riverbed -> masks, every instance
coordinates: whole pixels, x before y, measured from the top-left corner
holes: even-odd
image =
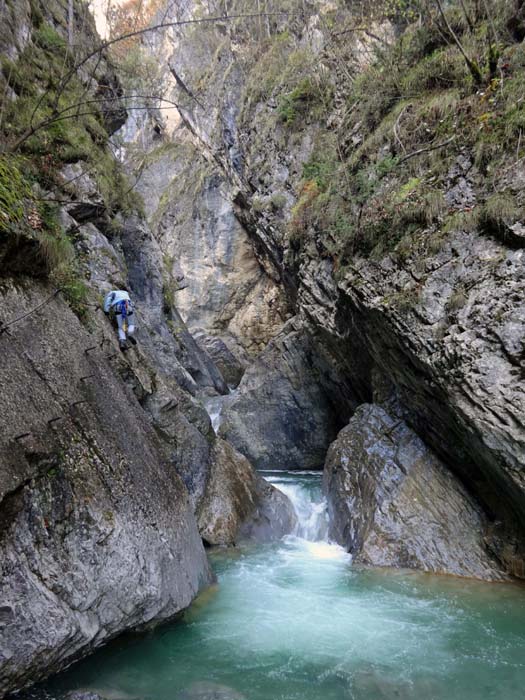
[[[327,541],[327,516],[318,473],[282,472],[264,475],[291,498],[300,521],[295,533],[274,544],[250,544],[212,552],[210,556],[219,583],[198,598],[182,619],[148,634],[120,639],[31,693],[60,699],[73,689],[90,690],[110,700],[395,700],[522,700],[525,686],[525,589],[514,584],[493,584],[393,570],[366,569],[352,564],[350,556],[340,547]]]

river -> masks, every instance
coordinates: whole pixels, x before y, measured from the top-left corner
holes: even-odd
[[[341,547],[327,542],[327,516],[318,473],[276,472],[264,475],[291,498],[299,518],[298,531],[275,544],[261,545],[250,544],[210,553],[219,584],[202,595],[184,615],[183,619],[145,635],[121,638],[27,695],[60,698],[73,689],[90,689],[111,700],[242,700],[522,700],[525,686],[525,591],[518,585],[492,584],[392,570],[372,570],[352,565],[350,558]]]

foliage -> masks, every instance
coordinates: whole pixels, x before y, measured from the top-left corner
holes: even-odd
[[[329,90],[312,77],[307,77],[302,79],[292,91],[280,96],[278,107],[278,113],[280,118],[286,125],[291,126],[295,125],[299,119],[304,118],[311,114],[314,119],[319,116],[319,105],[321,109],[329,98]]]
[[[443,2],[445,21],[432,2],[413,3],[410,10],[418,21],[402,30],[393,44],[376,46],[376,59],[346,86],[346,108],[332,147],[316,149],[303,169],[299,195],[290,220],[289,233],[292,246],[315,244],[317,252],[332,258],[336,267],[342,268],[356,255],[380,257],[388,251],[405,260],[416,244],[427,250],[440,246],[449,231],[479,229],[504,237],[507,225],[523,218],[522,208],[516,202],[516,191],[498,192],[497,174],[525,155],[525,59],[518,34],[509,30],[514,5],[508,0],[498,0],[490,6],[465,0],[461,7]],[[459,154],[475,153],[474,169],[468,176],[475,179],[481,204],[470,210],[447,204],[444,194]],[[470,62],[479,68],[482,84],[477,84]],[[404,21],[411,22],[409,14],[402,12]]]
[[[29,184],[21,173],[22,159],[4,155],[0,157],[0,232],[7,231],[10,226],[15,223],[19,223],[23,218],[25,213],[24,201],[31,196],[31,190]]]

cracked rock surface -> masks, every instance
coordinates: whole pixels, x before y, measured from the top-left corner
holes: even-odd
[[[391,416],[380,406],[366,403],[357,409],[349,423],[330,447],[325,465],[324,484],[328,499],[331,518],[330,535],[353,554],[354,561],[371,565],[413,568],[436,573],[443,573],[494,580],[503,580],[507,578],[500,564],[489,550],[482,534],[488,525],[483,512],[459,482],[403,420]]]
[[[143,410],[113,369],[105,351],[98,347],[86,354],[94,342],[64,302],[57,296],[28,321],[2,335],[0,443],[0,571],[0,692],[15,689],[57,670],[123,631],[168,619],[187,607],[198,591],[212,579],[187,492]],[[49,296],[49,288],[32,286],[30,290],[13,286],[2,293],[2,306],[22,313],[41,304]]]

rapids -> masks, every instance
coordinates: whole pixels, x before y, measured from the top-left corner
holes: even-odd
[[[342,548],[326,541],[327,516],[318,473],[275,472],[264,475],[292,499],[299,521],[296,532],[273,545],[246,545],[210,553],[219,585],[203,594],[179,621],[144,635],[120,639],[31,693],[59,699],[72,689],[92,690],[111,700],[309,700],[521,700],[525,683],[525,600],[523,588],[514,585],[492,584],[392,570],[368,570],[351,565],[350,557]]]

